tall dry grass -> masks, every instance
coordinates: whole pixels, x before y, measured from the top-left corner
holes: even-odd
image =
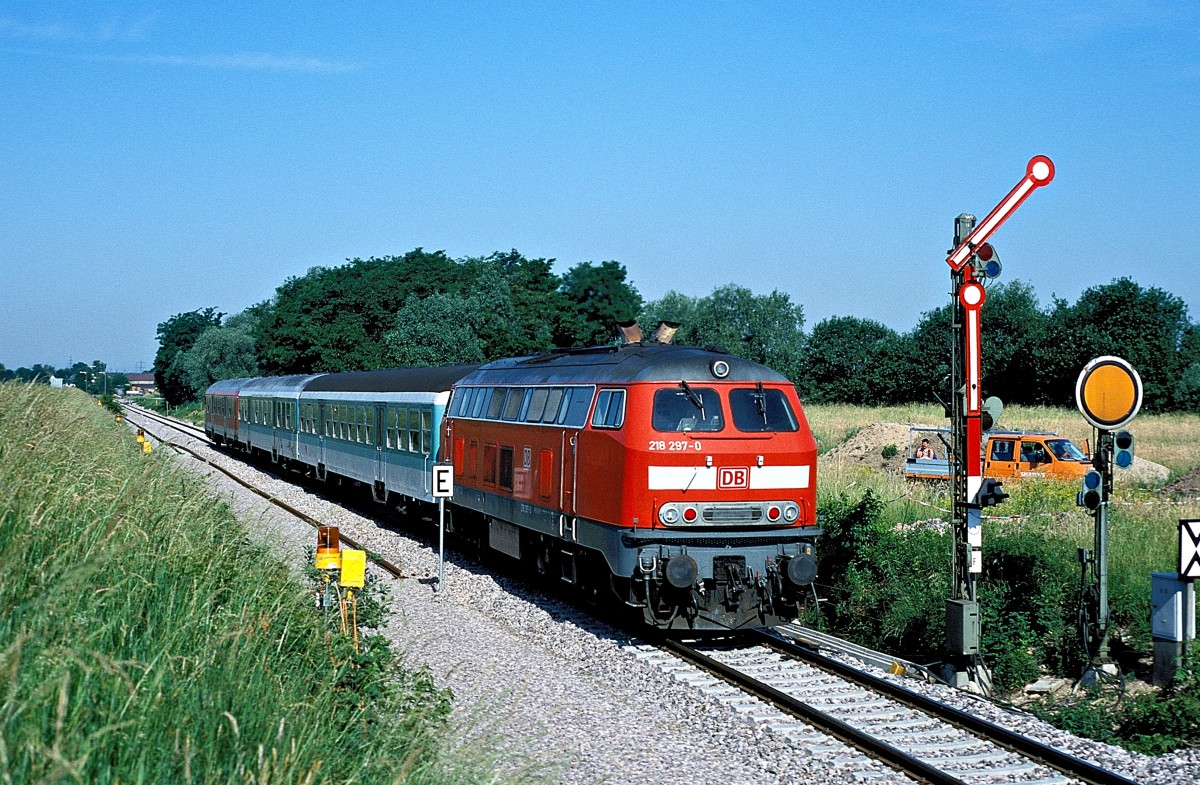
[[[251,545],[229,510],[159,453],[144,455],[127,428],[80,393],[36,385],[0,384],[0,696],[0,782],[172,783],[463,782],[491,780],[492,775],[442,756],[439,738],[444,699],[425,681],[382,667],[366,679],[360,665],[334,652],[307,591],[261,549]]]

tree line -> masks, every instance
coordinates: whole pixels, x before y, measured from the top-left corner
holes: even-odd
[[[625,266],[615,261],[581,263],[556,276],[552,259],[528,258],[516,251],[457,259],[418,248],[401,256],[350,260],[340,266],[314,268],[279,285],[273,298],[228,318],[214,307],[178,314],[159,325],[154,371],[159,390],[172,405],[197,398],[212,381],[241,376],[302,374],[403,366],[480,362],[567,347],[603,344],[619,341],[616,324],[636,319],[648,333],[660,320],[681,323],[675,342],[702,346],[713,345],[776,369],[795,382],[802,397],[810,402],[879,405],[947,400],[952,316],[950,303],[923,314],[914,329],[901,333],[873,320],[850,316],[829,317],[806,331],[803,308],[779,290],[763,295],[731,283],[701,297],[674,291],[647,303],[628,280]],[[1094,357],[1111,353],[1128,359],[1142,376],[1146,411],[1200,411],[1200,326],[1190,320],[1183,300],[1159,288],[1144,288],[1128,277],[1087,289],[1073,304],[1056,297],[1043,307],[1029,283],[991,284],[983,310],[985,394],[998,396],[1007,403],[1073,405],[1075,380],[1083,366]]]
[[[68,367],[56,368],[52,365],[39,363],[29,367],[22,366],[16,369],[10,369],[0,362],[0,382],[19,382],[49,384],[52,378],[60,379],[66,384],[73,385],[91,394],[100,395],[113,392],[119,387],[128,386],[128,377],[125,373],[107,371],[107,364],[99,360],[95,360],[90,364],[77,362]]]

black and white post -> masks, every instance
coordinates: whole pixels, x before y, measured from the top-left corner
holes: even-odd
[[[446,499],[452,497],[454,488],[453,471],[453,464],[434,464],[432,471],[432,495],[438,499],[439,521],[439,563],[437,587],[436,591],[440,594],[444,585],[444,549],[445,527],[445,507]]]

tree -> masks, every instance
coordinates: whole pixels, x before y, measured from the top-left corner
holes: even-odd
[[[423,298],[412,295],[397,315],[395,328],[384,335],[390,361],[399,366],[434,366],[448,364],[481,363],[484,359],[483,343],[478,334],[477,327],[485,318],[486,312],[479,301],[453,294],[436,294]]]
[[[854,317],[831,317],[817,324],[809,337],[800,370],[799,390],[814,402],[841,402],[862,405],[874,405],[898,402],[900,378],[888,369],[897,367],[888,358],[903,350],[900,338],[895,331],[878,322]]]
[[[462,269],[441,251],[429,253],[418,248],[400,257],[355,259],[337,268],[313,267],[304,276],[291,278],[277,289],[272,308],[263,308],[256,334],[260,362],[266,374],[283,374],[375,369],[387,365],[387,350],[382,336],[394,327],[395,316],[411,295],[424,296],[457,288]]]
[[[177,314],[157,326],[159,345],[154,361],[153,370],[157,387],[169,406],[177,405],[194,399],[199,391],[185,380],[181,356],[192,347],[207,328],[219,326],[224,315],[212,307],[185,313]]]
[[[1041,309],[1033,289],[1029,284],[1017,280],[1010,283],[989,287],[981,314],[982,334],[982,377],[985,394],[998,396],[1005,403],[1033,404],[1038,402],[1039,372],[1037,354],[1046,341],[1048,316]]]
[[[732,284],[716,288],[710,296],[695,300],[671,291],[662,300],[648,304],[645,309],[643,329],[652,330],[651,325],[663,320],[682,323],[675,342],[696,345],[717,345],[735,355],[766,365],[794,380],[798,379],[800,360],[804,344],[802,307],[791,304],[789,295],[776,290],[767,295],[756,295],[748,288]]]
[[[243,318],[239,320],[233,317],[223,326],[213,326],[206,329],[199,337],[191,348],[179,355],[179,371],[185,383],[194,390],[201,392],[218,380],[259,375],[255,351],[255,341],[253,333],[253,321]]]
[[[626,281],[627,271],[623,265],[615,261],[606,261],[597,265],[590,262],[578,264],[564,274],[560,290],[574,305],[574,314],[577,322],[573,336],[575,344],[586,346],[610,343],[617,334],[616,324],[636,319],[643,305],[641,295]]]
[[[1129,278],[1120,278],[1109,284],[1086,289],[1072,307],[1056,298],[1048,322],[1046,336],[1037,354],[1038,366],[1046,376],[1044,391],[1047,404],[1073,405],[1075,384],[1081,370],[1090,360],[1103,355],[1117,355],[1130,362],[1142,378],[1145,411],[1160,411],[1171,407],[1185,369],[1180,351],[1190,326],[1186,306],[1181,299],[1155,287],[1144,289]]]

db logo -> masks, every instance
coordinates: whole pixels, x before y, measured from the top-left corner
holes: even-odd
[[[717,488],[728,490],[749,488],[749,467],[724,467],[718,469],[717,482]]]

